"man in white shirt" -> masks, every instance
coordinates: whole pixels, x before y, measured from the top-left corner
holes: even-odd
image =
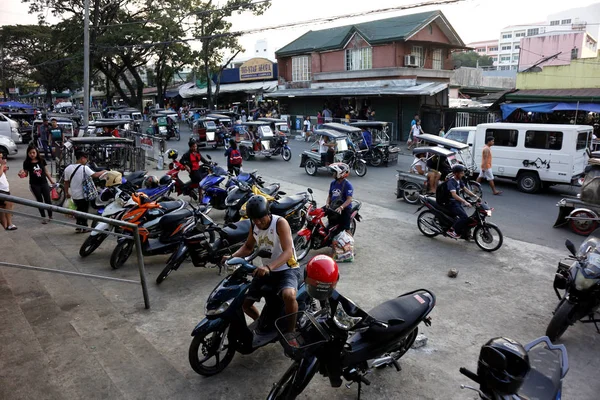
[[[306,116],[304,121],[303,124],[303,129],[305,141],[308,141],[309,135],[310,137],[311,128],[311,124],[310,117],[308,116]]]
[[[87,213],[90,202],[84,198],[83,183],[88,176],[95,178],[99,177],[107,171],[94,172],[91,168],[86,165],[88,161],[88,153],[79,150],[76,154],[77,162],[66,167],[64,174],[64,182],[66,197],[71,198],[76,206],[78,211]],[[87,220],[84,218],[77,218],[77,224],[87,228]],[[85,228],[76,228],[76,233],[83,233],[87,231]],[[71,193],[69,193],[69,189],[71,189]]]

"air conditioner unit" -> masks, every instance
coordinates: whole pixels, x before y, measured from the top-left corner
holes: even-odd
[[[419,67],[417,60],[415,55],[405,55],[404,58],[404,66],[407,67]]]

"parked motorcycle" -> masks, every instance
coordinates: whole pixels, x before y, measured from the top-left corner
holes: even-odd
[[[219,283],[207,299],[205,310],[206,315],[204,319],[198,323],[192,332],[193,339],[189,349],[189,358],[190,364],[194,371],[203,376],[212,376],[224,370],[232,360],[236,352],[243,354],[249,354],[261,347],[277,341],[277,331],[274,325],[275,320],[285,314],[283,300],[271,289],[266,288],[263,294],[266,302],[258,319],[248,326],[242,307],[243,302],[251,283],[250,277],[256,268],[251,263],[255,257],[269,257],[271,253],[257,252],[245,258],[233,258],[227,261],[226,265],[235,271]],[[308,295],[303,284],[297,292],[297,299],[299,310],[306,310],[310,308],[312,300]]]
[[[294,240],[294,245],[297,257],[299,261],[305,258],[311,249],[318,249],[331,246],[335,235],[339,232],[338,214],[336,211],[326,207],[317,208],[316,203],[312,197],[313,192],[309,187],[308,191],[311,195],[310,205],[307,210],[306,227],[300,230],[297,236]],[[361,217],[359,213],[362,203],[357,200],[353,200],[351,204],[351,215],[350,232],[353,237],[356,229],[356,221],[360,222]],[[329,219],[334,220],[331,224]]]
[[[147,200],[138,202],[136,207],[128,210],[122,215],[121,220],[138,225],[138,230],[142,247],[143,255],[167,254],[173,251],[180,241],[186,220],[192,216],[192,211],[183,208],[188,204],[181,200],[158,203]],[[116,270],[124,264],[133,252],[134,244],[134,237],[118,237],[117,245],[113,251],[110,260],[111,267]],[[121,228],[124,233],[132,233],[130,228]]]
[[[198,195],[198,183],[192,183],[191,180],[184,183],[179,176],[179,172],[183,171],[187,171],[185,166],[178,161],[174,160],[168,165],[169,171],[165,174],[170,177],[171,177],[174,182],[174,189],[178,196],[184,195],[189,196],[192,200],[197,201],[199,200]]]
[[[237,186],[228,191],[225,201],[226,210],[225,217],[225,223],[238,222],[242,217],[241,209],[253,195],[264,195],[268,200],[273,199],[280,194],[286,194],[279,191],[280,187],[280,183],[275,183],[265,187],[241,181]]]
[[[546,335],[553,341],[558,340],[570,326],[580,320],[584,323],[593,323],[600,334],[599,319],[595,318],[595,314],[600,305],[600,229],[598,229],[585,240],[577,251],[574,244],[568,240],[564,243],[572,254],[569,258],[569,262],[560,261],[555,276],[553,287],[560,301],[546,330]],[[565,290],[564,296],[560,294],[559,290]]]
[[[317,372],[329,378],[332,387],[340,387],[343,382],[342,378],[352,383],[357,382],[360,399],[362,384],[370,385],[370,381],[365,377],[374,368],[393,366],[400,372],[399,360],[410,348],[418,335],[418,325],[422,322],[429,326],[431,322],[429,315],[436,303],[434,294],[428,290],[420,289],[385,302],[366,313],[353,302],[335,290],[329,300],[329,307],[325,307],[313,316],[305,312],[299,312],[297,316],[303,316],[306,323],[300,325],[295,338],[299,346],[291,345],[286,339],[281,328],[286,326],[288,316],[278,319],[276,323],[285,352],[295,361],[273,387],[267,398],[268,400],[283,399],[290,400],[298,397],[304,390]]]
[[[503,245],[503,236],[499,228],[494,224],[486,221],[487,218],[492,216],[493,209],[488,206],[486,202],[480,201],[469,201],[474,207],[474,212],[469,218],[465,232],[463,234],[462,238],[466,240],[474,239],[478,247],[485,251],[492,252],[497,250]],[[456,219],[445,206],[437,203],[435,197],[420,195],[420,199],[423,205],[415,212],[418,212],[425,207],[428,209],[419,214],[417,221],[417,225],[422,234],[428,237],[433,237],[440,235],[449,237],[446,231],[450,230]]]
[[[513,350],[518,348],[518,342],[505,338],[496,338],[491,340],[483,346],[479,357],[477,374],[465,368],[458,369],[461,373],[478,384],[479,389],[466,385],[461,385],[461,389],[468,389],[476,391],[482,399],[493,400],[526,400],[530,399],[547,400],[560,400],[562,393],[562,382],[569,369],[567,353],[564,345],[554,345],[548,337],[541,337],[523,346],[530,364],[525,366],[526,375],[517,377],[510,377],[512,381],[523,379],[522,383],[512,388],[513,382],[507,382],[507,377],[494,373],[493,371],[506,371],[515,367],[515,360],[510,359],[497,348],[508,347]]]
[[[201,213],[196,220],[195,224],[188,225],[183,231],[178,248],[173,253],[167,262],[166,266],[157,277],[156,282],[158,284],[162,283],[172,272],[178,269],[188,256],[191,258],[194,267],[204,267],[209,263],[217,266],[221,269],[221,260],[224,255],[231,255],[241,247],[245,242],[248,236],[250,230],[251,224],[249,220],[241,221],[234,224],[228,224],[223,227],[218,226],[212,219],[205,214]]]

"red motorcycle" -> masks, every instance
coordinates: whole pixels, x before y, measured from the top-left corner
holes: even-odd
[[[186,171],[186,167],[177,160],[173,160],[169,165],[169,170],[166,175],[170,177],[175,182],[174,189],[178,196],[183,195],[188,196],[194,200],[194,201],[198,201],[199,198],[198,193],[199,183],[193,183],[190,181],[184,183],[179,177],[178,175],[180,171]]]
[[[325,206],[321,208],[316,208],[316,203],[313,198],[308,208],[306,227],[300,230],[294,240],[294,246],[296,253],[297,260],[299,261],[306,257],[311,249],[318,249],[331,246],[334,238],[339,232],[339,222],[337,222],[339,215],[336,211]],[[361,217],[358,213],[361,207],[361,202],[354,199],[350,205],[351,209],[351,215],[350,232],[353,237],[356,229],[356,221],[360,222]],[[313,191],[309,188],[308,191],[312,196]]]

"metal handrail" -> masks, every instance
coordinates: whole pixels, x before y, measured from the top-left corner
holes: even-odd
[[[136,248],[136,253],[138,261],[138,267],[143,294],[145,307],[146,309],[150,308],[149,296],[147,286],[145,267],[143,258],[141,242],[139,234],[138,225],[78,211],[66,208],[0,193],[0,201],[6,201],[21,205],[72,216],[103,223],[113,226],[117,226],[130,228],[133,232],[133,237]],[[0,266],[15,267],[15,268],[32,267],[28,269],[33,269],[46,272],[63,273],[68,275],[72,275],[93,278],[115,280],[118,278],[112,278],[99,275],[85,274],[85,273],[60,270],[6,263],[2,262]],[[31,217],[29,214],[0,209],[0,212],[9,213]],[[55,222],[65,225],[71,224],[60,221],[50,220],[51,223]],[[121,236],[114,232],[103,232],[112,235]]]

